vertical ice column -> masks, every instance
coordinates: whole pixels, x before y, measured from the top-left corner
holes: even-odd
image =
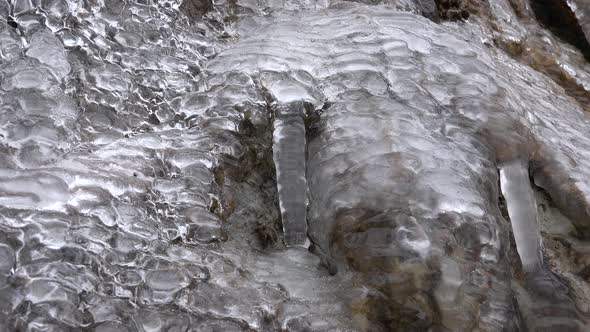
[[[540,228],[537,217],[537,208],[528,173],[528,168],[524,162],[517,160],[505,164],[500,167],[500,183],[502,192],[506,200],[508,214],[510,218],[517,249],[519,255],[525,272],[532,272],[538,270],[542,265]]]
[[[308,246],[307,229],[307,195],[306,170],[305,159],[306,143],[303,105],[299,103],[292,103],[279,106],[275,114],[273,137],[273,158],[276,171],[278,192],[284,236],[284,242],[286,246]]]

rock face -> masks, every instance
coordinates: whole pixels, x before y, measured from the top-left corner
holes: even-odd
[[[573,11],[578,21],[578,24],[581,28],[587,41],[590,41],[590,5],[587,1],[579,0],[573,0],[568,3],[571,11]]]
[[[557,36],[578,49],[586,59],[586,62],[590,61],[590,4],[586,1],[572,0],[564,1],[535,1],[531,2],[531,7],[536,17],[540,22]],[[580,77],[580,73],[572,75],[553,68],[547,74],[556,78],[566,90],[571,95],[578,99],[582,105],[587,105],[589,100],[588,89],[576,76]],[[541,65],[533,64],[533,66],[540,67],[546,67]],[[560,67],[564,67],[563,63]]]
[[[180,10],[186,15],[190,17],[196,18],[200,17],[204,15],[213,9],[213,4],[211,0],[183,0],[180,6]]]
[[[383,1],[298,0],[222,1],[148,1],[0,1],[0,14],[13,19],[0,21],[0,299],[0,331],[36,331],[91,330],[104,331],[474,331],[554,330],[585,331],[589,329],[590,119],[587,107],[590,68],[579,46],[545,28],[548,2],[387,0]],[[569,7],[583,32],[585,7]]]
[[[464,1],[456,0],[440,0],[436,1],[437,9],[439,14],[442,19],[449,20],[465,20],[469,18],[470,14]]]
[[[587,60],[590,59],[590,22],[588,16],[590,13],[590,5],[583,1],[549,1],[544,0],[531,2],[532,7],[539,20],[561,38],[575,46],[583,53]]]

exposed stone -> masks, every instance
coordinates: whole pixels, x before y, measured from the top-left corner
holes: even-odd
[[[213,5],[212,0],[183,0],[182,5],[181,3],[180,9],[184,14],[192,18],[200,17],[206,14],[213,9]]]
[[[548,28],[558,36],[576,47],[582,52],[588,61],[590,61],[590,21],[589,17],[590,11],[590,4],[586,1],[581,1],[577,0],[572,2],[564,0],[538,0],[530,2],[533,9],[538,19]]]
[[[438,12],[441,19],[454,21],[463,20],[467,20],[472,15],[483,17],[488,17],[490,12],[487,0],[435,0]]]
[[[524,0],[509,0],[509,2],[500,1],[493,4],[490,25],[490,32],[493,36],[494,45],[519,61],[548,76],[563,88],[568,95],[576,99],[585,110],[590,110],[590,87],[584,83],[589,68],[583,57],[583,52],[579,52],[573,47],[568,47],[566,39],[558,36],[564,33],[571,39],[572,35],[583,36],[582,32],[576,29],[573,14],[569,16],[572,31],[566,33],[562,30],[568,29],[567,25],[560,25],[551,30],[557,32],[555,36],[544,29],[537,20],[542,18],[549,19],[549,22],[541,22],[546,25],[556,23],[559,15],[551,12],[548,6],[542,7],[543,1],[539,2]],[[557,7],[558,1],[547,1]],[[560,7],[564,10],[570,8]],[[576,67],[571,64],[578,64]]]
[[[421,11],[423,16],[424,16],[435,21],[439,20],[439,16],[436,3],[435,0],[417,0],[418,2],[419,8]]]

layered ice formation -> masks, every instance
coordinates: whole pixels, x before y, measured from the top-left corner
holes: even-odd
[[[590,183],[590,122],[589,107],[590,67],[579,44],[570,45],[537,21],[540,11],[527,0],[496,1],[358,0],[237,0],[96,0],[0,1],[0,331],[412,331],[587,330],[590,311]],[[584,29],[586,5],[577,0],[571,9]]]

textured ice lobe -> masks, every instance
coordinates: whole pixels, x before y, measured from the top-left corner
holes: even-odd
[[[284,234],[284,241],[286,246],[308,246],[306,217],[307,201],[306,197],[307,187],[305,172],[305,149],[306,145],[303,106],[299,103],[292,103],[287,105],[278,107],[275,116],[273,138],[273,159],[275,164],[280,208]]]
[[[524,163],[520,161],[512,161],[500,167],[500,181],[502,192],[506,200],[507,204],[508,213],[510,217],[517,248],[524,270],[528,272],[534,271],[541,267],[542,261],[541,255],[540,230],[537,218],[537,212],[535,200],[528,174],[528,170]]]

